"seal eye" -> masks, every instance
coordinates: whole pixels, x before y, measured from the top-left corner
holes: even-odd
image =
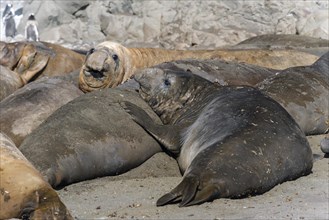
[[[164,83],[166,86],[170,86],[171,84],[171,83],[167,78],[166,80],[165,78]]]
[[[113,54],[112,57],[114,61],[117,61],[118,60],[118,56],[115,54]]]
[[[92,48],[87,52],[87,56],[93,53],[94,53],[95,49],[96,48]]]

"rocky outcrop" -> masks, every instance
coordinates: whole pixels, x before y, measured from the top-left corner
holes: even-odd
[[[94,45],[105,40],[110,40],[132,46],[143,45],[158,47],[182,49],[193,46],[198,48],[207,47],[219,47],[235,44],[250,37],[262,34],[297,34],[328,39],[328,24],[329,20],[328,11],[328,1],[315,0],[309,1],[264,0],[254,1],[212,1],[192,0],[162,1],[158,0],[146,1],[132,0],[112,1],[85,1],[73,0],[69,1],[53,0],[44,1],[31,0],[25,1],[23,17],[18,28],[18,32],[23,32],[25,23],[29,13],[34,13],[39,25],[40,36],[41,40],[66,44]]]

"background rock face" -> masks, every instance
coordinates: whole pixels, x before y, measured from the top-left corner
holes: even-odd
[[[165,1],[157,0],[121,0],[90,1],[72,0],[68,1],[56,0],[42,1],[38,0],[10,1],[1,1],[1,14],[7,2],[11,2],[15,6],[20,4],[24,6],[24,14],[18,26],[18,33],[24,35],[24,29],[27,17],[30,13],[34,13],[39,25],[40,40],[70,45],[93,45],[105,40],[110,40],[132,46],[141,45],[170,48],[185,48],[193,46],[200,47],[218,47],[235,44],[250,37],[262,34],[276,33],[281,34],[297,34],[328,39],[329,16],[327,0],[299,1],[273,0],[259,0],[255,1],[243,0],[228,1],[176,0]]]

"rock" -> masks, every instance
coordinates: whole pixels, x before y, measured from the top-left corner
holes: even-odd
[[[147,43],[152,46],[169,48],[208,47],[219,47],[236,44],[247,38],[263,34],[293,34],[310,36],[318,38],[328,39],[328,2],[318,0],[314,1],[287,1],[279,0],[257,1],[203,1],[199,0],[193,1],[162,1],[158,0],[150,1],[127,0],[121,1],[61,1],[57,0],[51,1],[42,1],[32,0],[24,3],[24,16],[18,27],[18,32],[23,33],[26,20],[29,13],[34,13],[39,24],[41,40],[73,45],[87,43],[92,46],[106,40],[116,41],[126,45],[140,43]]]

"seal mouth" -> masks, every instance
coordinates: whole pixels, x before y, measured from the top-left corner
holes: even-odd
[[[103,71],[94,70],[90,69],[92,70],[84,70],[84,75],[87,77],[93,77],[95,79],[100,80],[104,80],[105,76],[103,72]]]

